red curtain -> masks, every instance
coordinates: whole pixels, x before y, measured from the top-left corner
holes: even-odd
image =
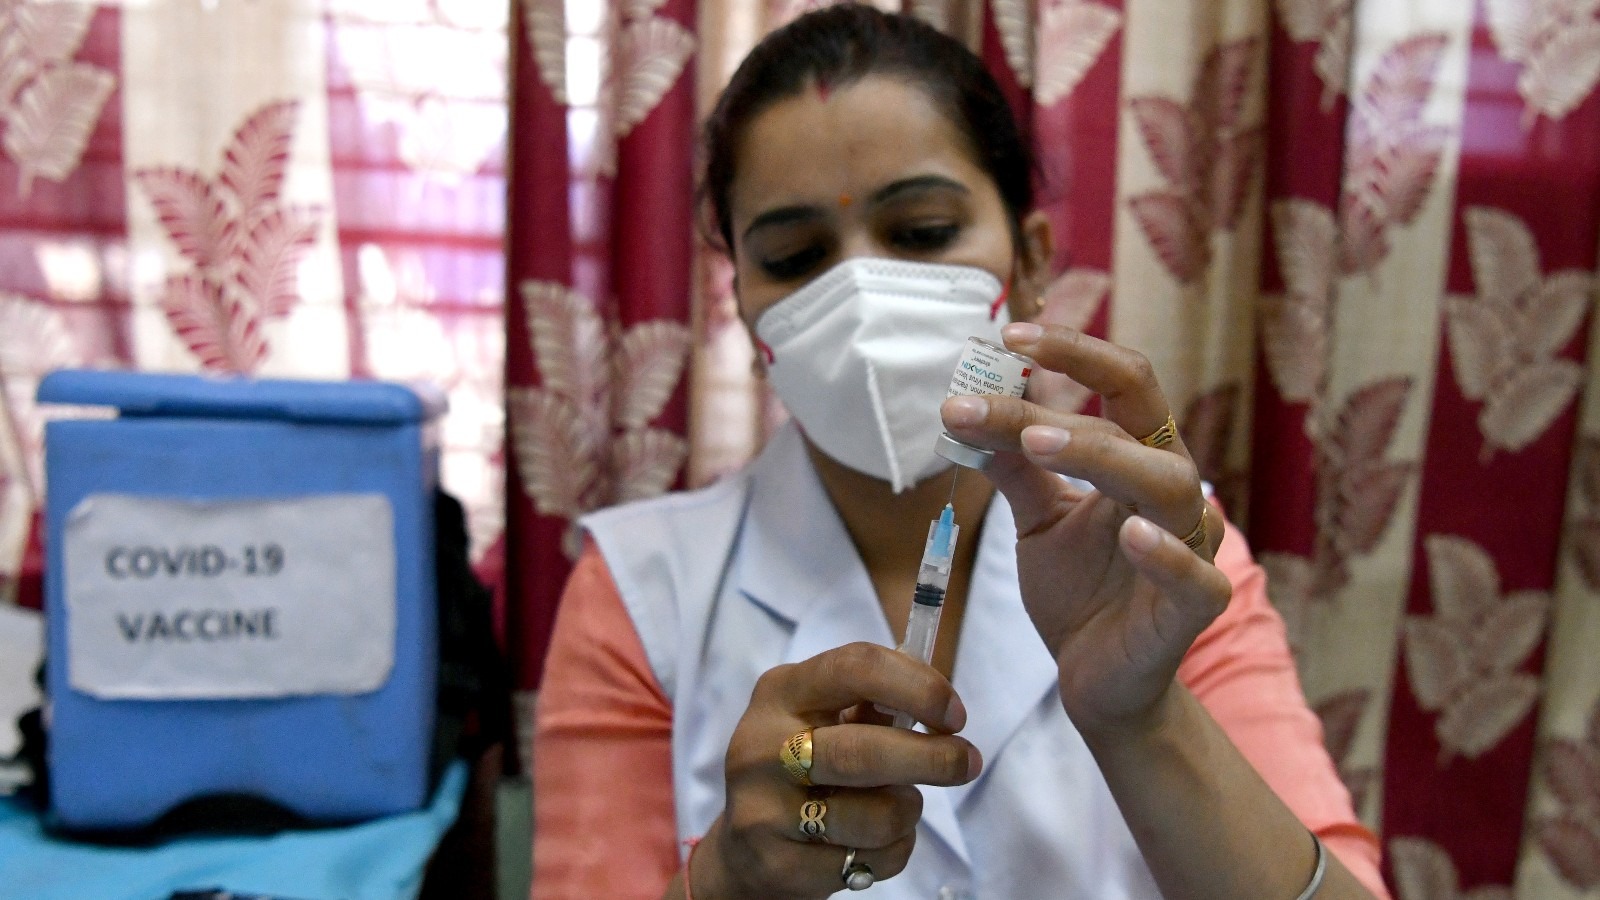
[[[692,0],[607,6],[599,33],[599,86],[591,117],[579,121],[568,112],[564,67],[552,59],[565,33],[561,3],[522,3],[517,10],[508,273],[508,448],[514,461],[508,490],[507,606],[518,687],[536,689],[559,592],[580,545],[574,518],[604,505],[652,495],[678,483],[687,452],[687,396],[683,377],[690,349],[689,317],[695,247],[692,223],[695,98],[691,61],[695,46],[696,10]]]

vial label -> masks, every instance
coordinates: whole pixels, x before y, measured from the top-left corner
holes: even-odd
[[[1033,366],[1032,360],[977,337],[969,337],[952,376],[946,398],[967,395],[996,395],[1012,397],[1022,397]]]

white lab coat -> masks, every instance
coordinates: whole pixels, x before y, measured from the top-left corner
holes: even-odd
[[[779,432],[751,467],[706,489],[607,510],[584,519],[609,568],[657,678],[673,705],[673,769],[677,830],[680,841],[703,834],[724,806],[724,756],[732,732],[748,703],[755,681],[765,670],[858,640],[892,645],[891,633],[864,567],[806,457],[802,440],[792,424]],[[1006,501],[997,495],[986,515],[962,628],[953,682],[970,715],[963,734],[980,749],[986,765],[975,783],[954,788],[922,787],[925,804],[914,853],[905,872],[868,890],[870,898],[1068,900],[1159,899],[1156,886],[1098,768],[1057,698],[1055,666],[1022,607],[1017,580],[1014,523]]]

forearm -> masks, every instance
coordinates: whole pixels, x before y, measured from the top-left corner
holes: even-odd
[[[1314,868],[1314,847],[1306,828],[1265,783],[1193,695],[1175,682],[1160,704],[1158,712],[1139,725],[1085,731],[1084,736],[1165,898],[1172,900],[1251,897],[1295,900],[1307,886]],[[1318,900],[1371,900],[1371,896],[1330,852]]]

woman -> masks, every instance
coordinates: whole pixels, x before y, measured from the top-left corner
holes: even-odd
[[[1001,93],[970,52],[916,20],[849,4],[811,13],[765,39],[735,73],[708,125],[706,190],[717,228],[734,262],[740,313],[760,345],[773,386],[795,417],[747,470],[708,489],[608,511],[585,520],[590,539],[564,597],[543,687],[536,745],[536,897],[820,897],[851,887],[890,897],[1270,898],[1382,896],[1375,841],[1356,821],[1297,684],[1282,630],[1242,540],[1209,505],[1147,362],[1136,353],[1067,329],[1032,326],[1054,248],[1049,222],[1031,208],[1029,157]],[[966,333],[986,334],[1102,395],[1104,418],[1071,415],[1020,399],[940,399]],[[906,622],[928,524],[950,499],[962,528],[932,667],[891,650]],[[984,474],[956,478],[923,437],[941,428],[959,440],[997,451]],[[885,727],[884,708],[912,713],[926,733]]]

